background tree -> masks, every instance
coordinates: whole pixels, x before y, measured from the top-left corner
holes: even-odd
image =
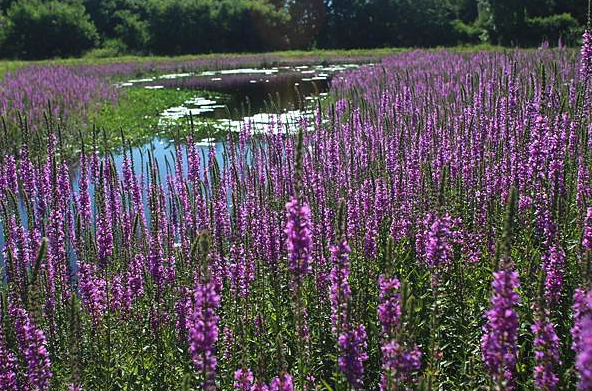
[[[326,11],[326,21],[320,34],[319,40],[322,47],[343,48],[367,47],[369,44],[370,23],[367,4],[365,0],[325,0],[324,4]]]
[[[490,36],[493,43],[504,45],[513,45],[517,44],[520,37],[520,32],[524,29],[526,20],[525,6],[526,0],[489,0],[492,18],[492,23],[490,32]]]
[[[31,59],[46,58],[60,56],[64,57],[81,55],[85,50],[92,48],[98,40],[97,30],[86,12],[82,3],[77,1],[65,2],[59,1],[20,0],[11,4],[7,11],[8,22],[6,29],[5,45],[7,52],[20,58]]]
[[[277,50],[323,48],[425,47],[486,43],[510,46],[538,46],[545,40],[554,46],[561,37],[562,42],[577,46],[586,18],[587,0],[61,0],[0,0],[0,19],[3,27],[0,32],[5,38],[0,44],[0,53],[6,57],[35,58],[79,55],[90,48],[97,48],[91,55],[111,56],[127,53],[176,55],[190,53],[229,52],[253,52]]]
[[[144,51],[150,38],[148,29],[149,27],[148,22],[144,20],[138,15],[129,10],[125,9],[123,10],[119,10],[114,13],[114,19],[116,22],[114,29],[115,38],[119,39],[129,51],[138,52]]]
[[[137,15],[139,19],[146,21],[147,17],[147,9],[146,5],[147,1],[143,0],[84,0],[84,5],[91,19],[96,26],[103,40],[114,38],[116,34],[115,29],[117,25],[121,22],[121,12]]]

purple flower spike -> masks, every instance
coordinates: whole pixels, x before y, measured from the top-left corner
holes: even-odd
[[[286,204],[287,216],[287,223],[285,231],[287,236],[287,245],[289,257],[289,262],[288,266],[290,271],[294,277],[299,280],[311,272],[311,253],[312,249],[311,226],[311,214],[309,206],[306,203],[301,205],[297,199],[294,198]]]
[[[592,288],[586,293],[578,288],[574,294],[574,302],[573,306],[574,316],[574,325],[571,331],[573,340],[572,348],[576,354],[576,368],[579,378],[578,389],[583,390],[592,390]]]
[[[337,334],[342,330],[347,328],[347,309],[351,296],[351,290],[348,281],[350,271],[349,254],[351,250],[345,240],[337,246],[331,246],[330,250],[332,255],[333,267],[330,274],[331,286],[330,298],[331,300],[331,316],[333,332]]]
[[[582,246],[584,249],[584,251],[591,251],[592,253],[592,206],[587,208],[587,214],[584,225],[584,229],[582,242]]]
[[[341,354],[338,360],[338,365],[339,369],[346,377],[352,387],[356,390],[360,390],[364,389],[363,376],[364,378],[364,364],[368,357],[366,352],[367,344],[367,337],[364,325],[360,325],[353,330],[343,333],[338,340],[338,344]]]
[[[2,326],[0,321],[0,390],[11,391],[16,391],[17,389],[16,373],[17,367],[17,362],[16,357],[13,352],[6,347],[1,327]]]
[[[586,316],[581,322],[582,332],[580,335],[580,341],[582,348],[578,353],[576,359],[576,367],[579,377],[578,390],[592,390],[592,316]]]
[[[15,320],[15,329],[21,353],[25,359],[27,379],[33,390],[38,391],[48,390],[50,386],[50,381],[52,374],[50,367],[51,365],[46,346],[46,340],[43,331],[36,326],[30,319],[28,313],[23,308],[15,307],[11,307],[11,315]]]
[[[559,381],[555,368],[560,364],[559,339],[555,331],[554,326],[546,316],[541,319],[537,319],[532,326],[532,331],[535,336],[534,342],[535,352],[535,359],[534,378],[536,387],[541,390],[548,391],[554,391]]]
[[[582,38],[582,42],[580,64],[580,74],[583,79],[587,80],[592,78],[592,33],[590,30],[586,29],[583,34]]]
[[[250,369],[242,369],[242,368],[235,371],[234,376],[235,381],[234,384],[234,389],[241,391],[250,391],[253,384],[254,379],[253,374]]]
[[[285,373],[273,379],[270,384],[270,391],[294,391],[294,386],[292,377],[289,373]]]
[[[192,359],[198,372],[203,375],[201,389],[206,390],[216,390],[215,377],[217,362],[215,355],[215,345],[218,339],[218,318],[216,311],[220,303],[220,297],[213,282],[202,283],[198,284],[194,292],[194,308],[189,320],[188,330],[189,348]]]
[[[518,273],[510,270],[502,270],[494,273],[494,278],[492,283],[493,295],[491,302],[491,308],[486,313],[487,322],[483,329],[484,333],[481,344],[483,360],[495,383],[504,385],[506,390],[513,389],[514,372],[516,363],[517,345],[517,336],[519,325],[519,318],[513,307],[520,302],[520,296],[515,292],[519,285]]]

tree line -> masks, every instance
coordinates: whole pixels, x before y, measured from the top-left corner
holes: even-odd
[[[536,46],[545,41],[553,45],[560,43],[575,45],[586,22],[587,0],[62,0],[0,0],[0,57],[30,59],[77,56],[89,52],[95,56],[111,56],[125,54],[147,54],[170,55],[217,52],[255,52],[275,50],[329,48],[426,47],[485,43],[509,46]]]

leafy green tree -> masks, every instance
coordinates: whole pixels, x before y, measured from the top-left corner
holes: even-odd
[[[237,0],[222,0],[219,5],[216,22],[220,38],[219,43],[222,51],[238,52],[247,51],[253,52],[270,50],[285,46],[286,39],[278,33],[280,27],[284,25],[285,19],[281,12],[277,12],[270,3],[259,1]]]
[[[266,12],[266,15],[272,17],[271,21],[266,21],[259,19],[255,22],[259,28],[266,28],[273,27],[274,30],[269,32],[275,36],[268,40],[272,47],[276,49],[307,49],[316,43],[319,34],[325,23],[326,11],[325,13],[326,6],[323,0],[264,0],[259,3],[271,7],[271,12]],[[254,5],[258,2],[253,0],[250,2]]]
[[[565,42],[570,43],[574,43],[581,35],[577,30],[578,24],[575,18],[569,14],[565,13],[563,14],[540,17],[527,18],[527,28],[524,34],[523,42],[525,45],[532,46],[538,45],[545,40],[552,44],[557,43],[560,38]]]
[[[185,53],[214,52],[222,49],[218,46],[219,38],[219,31],[216,25],[216,7],[219,3],[212,0],[172,0],[166,1],[154,0],[149,3],[150,47],[155,53],[170,55]]]
[[[14,56],[25,59],[36,59],[56,57],[76,56],[93,47],[98,38],[96,28],[90,20],[82,3],[76,1],[68,2],[61,1],[19,0],[11,5],[7,12],[8,24],[6,30],[6,44],[8,52]]]
[[[121,18],[118,12],[128,12],[138,16],[142,21],[147,21],[147,9],[145,0],[84,0],[84,5],[91,19],[96,26],[102,39],[114,38],[117,34],[115,30]]]
[[[492,18],[491,29],[489,33],[493,43],[505,45],[514,45],[518,43],[526,23],[525,0],[489,0]]]
[[[5,11],[17,0],[0,0],[0,11]]]
[[[8,26],[8,21],[6,17],[0,12],[0,52],[4,52],[6,51],[5,46],[6,38],[6,34]]]
[[[528,17],[541,17],[548,16],[553,14],[556,2],[555,0],[529,0],[524,3],[526,11]]]
[[[365,0],[325,0],[326,14],[326,23],[319,40],[323,47],[344,48],[359,48],[373,46],[373,44],[370,40],[371,29],[373,28],[373,21],[371,17],[369,3]],[[385,8],[384,13],[389,12]]]
[[[454,11],[452,5],[448,1],[436,0],[374,0],[369,3],[372,24],[377,27],[372,30],[371,42],[375,42],[380,46],[429,46],[446,45],[455,43],[454,31],[451,22],[454,18]]]
[[[128,10],[117,10],[114,15],[117,21],[114,29],[115,37],[121,41],[130,50],[136,52],[140,52],[144,50],[149,40],[148,23],[144,20],[141,19],[139,15],[135,14]]]
[[[451,2],[451,7],[455,14],[457,19],[465,23],[470,23],[474,22],[478,17],[478,0],[455,0]]]
[[[580,26],[584,26],[587,22],[587,18],[588,0],[557,0],[555,4],[554,13],[557,14],[568,13],[574,17],[578,22]]]
[[[288,38],[291,49],[309,49],[312,43],[316,41],[319,33],[325,21],[326,14],[325,9],[325,5],[322,0],[290,0],[288,3],[288,11],[290,16],[290,20],[286,34]]]

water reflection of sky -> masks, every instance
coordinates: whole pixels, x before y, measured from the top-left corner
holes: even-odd
[[[169,192],[166,187],[168,174],[173,174],[176,158],[175,143],[165,139],[154,138],[152,141],[142,146],[131,149],[131,158],[132,158],[136,175],[146,177],[148,170],[149,155],[153,158],[153,163],[157,164],[159,175],[159,180],[166,192]],[[202,170],[209,165],[210,148],[214,148],[216,161],[219,167],[224,168],[225,142],[197,142],[195,145],[200,157]],[[122,181],[122,168],[124,157],[123,150],[113,154],[112,155],[113,162]],[[80,168],[76,166],[70,169],[72,190],[78,193],[78,184],[80,176]],[[4,264],[4,246],[5,242],[3,225],[0,219],[0,258],[0,266]],[[21,199],[19,207],[21,216],[21,224],[27,228],[26,209]],[[186,147],[182,147],[183,168],[186,175],[187,172],[187,162]],[[91,200],[95,199],[93,197],[94,189],[92,185],[88,188],[91,194]],[[145,213],[149,220],[148,206],[149,205],[145,204]],[[250,163],[250,158],[247,158],[247,163]],[[130,156],[128,149],[127,156]],[[247,152],[249,156],[251,152]]]

